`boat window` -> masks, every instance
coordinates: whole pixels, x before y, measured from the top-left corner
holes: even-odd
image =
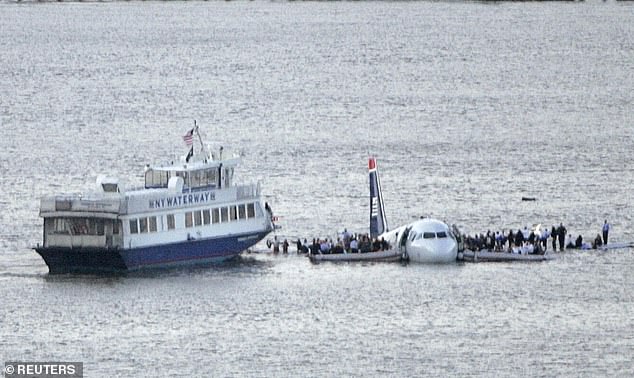
[[[153,170],[147,170],[145,173],[145,188],[149,188],[153,187]]]
[[[169,176],[167,171],[156,171],[151,169],[145,172],[145,188],[167,187],[168,181]]]
[[[439,238],[447,238],[447,233],[443,231],[441,232],[439,232],[435,235]]]
[[[130,233],[133,234],[137,234],[138,232],[138,226],[137,219],[130,219],[129,224],[130,222]]]
[[[185,215],[185,226],[188,228],[192,227],[193,225],[192,213],[190,212],[186,212]]]
[[[234,169],[232,168],[228,168],[224,170],[224,181],[223,185],[226,186],[230,186],[231,184],[234,171]]]
[[[200,171],[193,171],[191,172],[190,173],[190,186],[193,188],[199,187],[201,186],[200,177],[201,179]]]
[[[54,221],[54,228],[53,232],[55,233],[64,234],[69,234],[70,232],[70,225],[66,218],[55,218]]]
[[[167,214],[167,226],[168,230],[175,229],[175,218],[173,214]]]
[[[262,206],[261,202],[257,202],[255,205],[256,211],[256,217],[259,218],[263,217],[264,215]]]
[[[114,183],[102,183],[102,188],[104,192],[113,193],[119,192],[118,191],[118,184]]]
[[[255,205],[254,203],[251,203],[247,204],[247,214],[248,218],[254,218],[255,216]]]
[[[151,216],[153,217],[149,217],[149,231],[152,232],[157,232],[157,220],[155,216]]]
[[[230,206],[230,220],[233,221],[237,219],[237,215],[236,206]]]
[[[217,183],[216,173],[216,169],[210,169],[203,171],[204,173],[203,185],[215,187]]]
[[[427,239],[431,239],[436,237],[436,234],[433,232],[424,232],[423,234],[423,238]]]
[[[91,223],[91,232],[93,232],[92,224],[94,224],[96,227],[96,234],[99,235],[104,235],[104,229],[105,223],[103,219],[93,219]]]
[[[228,208],[226,207],[222,207],[221,210],[221,221],[224,222],[228,222]]]
[[[139,231],[140,233],[144,233],[148,232],[148,227],[147,218],[140,218],[139,221]]]
[[[246,205],[244,204],[242,204],[238,206],[238,211],[239,219],[246,219]]]
[[[201,211],[195,211],[194,213],[194,217],[195,225],[198,226],[202,225],[202,220]]]
[[[210,211],[209,209],[205,209],[204,211],[203,209],[203,223],[206,225],[210,224]]]
[[[220,222],[220,210],[219,208],[215,208],[213,209],[212,210],[212,221],[214,224]]]
[[[104,219],[94,218],[66,218],[70,232],[74,235],[104,235]]]
[[[173,174],[177,177],[182,177],[185,186],[190,187],[190,183],[188,179],[188,172],[184,171],[177,171]]]

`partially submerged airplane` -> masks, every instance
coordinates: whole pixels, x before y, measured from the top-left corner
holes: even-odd
[[[401,252],[403,257],[413,262],[430,263],[447,263],[456,261],[458,254],[458,247],[460,235],[457,229],[435,219],[429,218],[422,218],[406,225],[401,226],[390,231],[387,225],[379,177],[377,168],[376,159],[370,157],[369,162],[370,202],[370,236],[374,238],[383,239],[389,243],[392,248],[398,248]]]

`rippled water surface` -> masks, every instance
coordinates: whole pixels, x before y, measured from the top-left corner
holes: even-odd
[[[455,264],[444,266],[385,264],[310,264],[304,257],[245,253],[235,262],[211,268],[144,273],[120,277],[48,276],[45,264],[30,247],[42,241],[38,198],[45,194],[85,191],[100,172],[118,176],[131,186],[140,184],[144,164],[165,161],[185,151],[180,136],[197,120],[212,147],[226,146],[245,155],[238,176],[244,182],[262,180],[267,199],[281,218],[280,238],[331,236],[343,229],[366,231],[368,220],[366,164],[369,154],[378,157],[389,224],[395,226],[427,214],[458,224],[466,233],[563,222],[572,234],[593,237],[608,218],[614,241],[634,241],[633,153],[634,129],[634,8],[631,3],[591,2],[569,4],[417,2],[340,3],[132,2],[128,3],[0,4],[0,313],[0,360],[83,360],[87,376],[630,376],[634,375],[634,250],[558,254],[556,260],[535,264]],[[521,202],[521,196],[537,197],[537,202]]]

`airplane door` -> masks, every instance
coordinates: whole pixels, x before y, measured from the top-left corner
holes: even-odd
[[[464,242],[462,239],[462,234],[461,234],[459,229],[458,228],[454,223],[452,226],[452,233],[454,234],[457,244],[458,253],[464,251]]]
[[[411,228],[412,227],[407,227],[399,237],[398,241],[399,251],[401,254],[401,258],[406,261],[409,257],[407,251],[407,244],[408,238]]]

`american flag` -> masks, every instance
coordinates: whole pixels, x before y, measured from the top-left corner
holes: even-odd
[[[193,128],[187,132],[183,137],[183,139],[187,146],[192,146],[193,144],[193,138],[194,128]]]

